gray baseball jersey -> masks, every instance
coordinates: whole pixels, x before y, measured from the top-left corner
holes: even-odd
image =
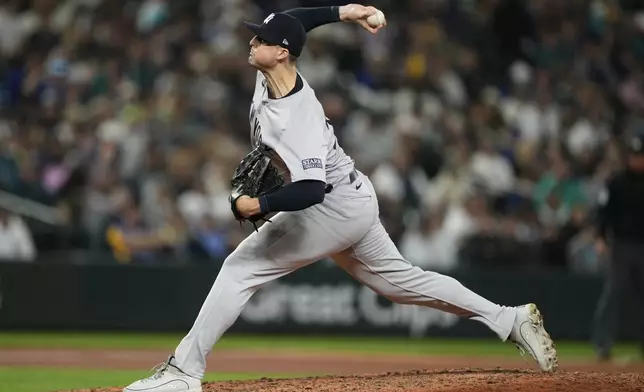
[[[279,213],[257,231],[250,234],[226,259],[191,329],[175,350],[174,364],[187,374],[199,378],[204,376],[207,357],[216,342],[235,321],[252,295],[264,285],[318,260],[329,257],[356,279],[394,302],[432,307],[483,322],[503,340],[509,337],[517,312],[516,308],[497,305],[467,289],[453,278],[413,266],[402,257],[380,222],[376,193],[368,177],[354,170],[352,161],[341,149],[313,91],[303,78],[304,86],[299,92],[280,99],[268,99],[263,74],[258,75],[250,116],[252,141],[256,145],[262,143],[274,150],[276,163],[288,171],[292,181],[311,179],[324,181],[334,186],[323,202],[300,211]]]
[[[294,94],[278,99],[269,98],[266,80],[263,74],[257,71],[256,85],[249,116],[251,128],[251,144],[256,147],[261,144],[265,145],[275,152],[272,162],[283,171],[286,181],[317,180],[333,184],[353,170],[353,161],[338,144],[333,128],[324,113],[323,109],[314,92],[302,76],[303,88]]]

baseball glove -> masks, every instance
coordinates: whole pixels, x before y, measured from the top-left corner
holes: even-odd
[[[270,158],[268,154],[269,150],[265,147],[261,146],[253,150],[243,158],[234,173],[231,183],[232,190],[229,199],[232,211],[236,219],[242,224],[246,219],[252,223],[256,231],[257,228],[256,222],[262,220],[269,221],[263,213],[246,218],[240,214],[236,207],[236,202],[243,194],[253,198],[258,197],[273,192],[278,189],[283,185],[284,181],[277,168],[271,164]]]

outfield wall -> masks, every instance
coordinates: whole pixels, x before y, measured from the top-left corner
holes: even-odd
[[[0,263],[0,329],[128,330],[163,331],[185,331],[190,327],[219,270],[219,266],[211,265],[176,266],[145,266]],[[394,305],[353,280],[339,268],[319,263],[303,269],[261,289],[250,301],[232,331],[258,333],[304,333],[471,337],[492,337],[491,333],[480,324],[437,311],[413,306]],[[601,290],[601,277],[552,272],[486,271],[463,270],[450,274],[466,285],[494,302],[511,305],[533,301],[538,304],[545,315],[548,328],[553,336],[560,339],[589,339],[593,311]],[[620,339],[636,339],[636,327],[634,322],[621,322]]]

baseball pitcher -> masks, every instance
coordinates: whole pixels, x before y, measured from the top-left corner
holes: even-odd
[[[352,4],[338,7],[300,8],[270,15],[260,24],[244,23],[254,36],[250,42],[249,64],[258,70],[249,117],[253,150],[242,160],[232,179],[231,208],[237,220],[256,222],[273,213],[273,217],[250,235],[227,257],[191,329],[167,361],[151,377],[131,383],[124,391],[173,392],[200,392],[208,355],[217,341],[236,320],[250,297],[262,286],[316,261],[329,257],[348,273],[378,293],[397,303],[431,307],[484,323],[503,341],[510,340],[523,352],[528,352],[544,371],[555,371],[558,363],[553,341],[544,329],[542,317],[534,303],[514,308],[495,304],[469,290],[453,278],[413,266],[402,257],[380,222],[376,194],[369,178],[356,169],[352,160],[342,149],[316,95],[296,66],[306,40],[306,32],[320,25],[342,21],[357,23],[375,35],[385,25],[383,13],[372,7]]]

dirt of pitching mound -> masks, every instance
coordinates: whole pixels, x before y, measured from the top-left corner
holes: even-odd
[[[536,392],[644,392],[644,374],[634,373],[561,372],[546,374],[536,371],[496,369],[463,369],[461,370],[436,371],[420,370],[369,375],[312,377],[292,379],[274,379],[266,378],[250,381],[234,381],[203,383],[203,392],[376,392]],[[70,392],[118,392],[120,388],[96,389]]]
[[[400,372],[372,375],[327,377],[296,379],[265,379],[248,382],[221,382],[204,384],[203,392],[300,392],[305,391],[318,392],[338,392],[342,391],[365,392],[391,392],[395,391],[414,392],[484,392],[489,391],[510,392],[559,392],[586,391],[627,392],[644,391],[644,375],[632,373],[613,374],[580,372],[561,372],[554,374],[546,374],[530,371],[497,369],[496,370],[465,369],[439,372],[423,371]]]

